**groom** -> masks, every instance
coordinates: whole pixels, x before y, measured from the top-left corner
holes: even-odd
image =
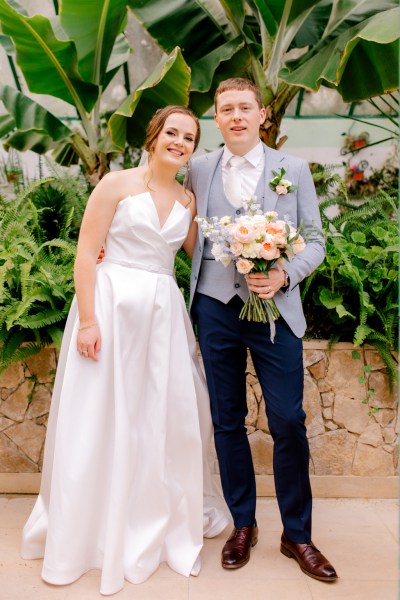
[[[242,215],[241,199],[255,195],[264,211],[276,211],[280,218],[287,217],[295,227],[303,223],[307,243],[306,249],[285,265],[271,270],[268,276],[258,273],[242,277],[231,263],[227,268],[215,260],[211,251],[212,244],[200,234],[193,253],[191,288],[191,312],[198,329],[199,341],[207,378],[223,492],[234,521],[234,529],[222,552],[222,566],[228,570],[243,567],[250,559],[250,549],[257,543],[258,531],[255,517],[256,501],[256,485],[251,453],[245,426],[246,406],[246,361],[249,348],[265,401],[270,433],[274,440],[274,473],[276,492],[283,525],[280,550],[285,556],[295,558],[305,574],[323,581],[337,580],[335,569],[311,542],[311,520],[312,500],[309,476],[309,449],[304,421],[302,339],[306,326],[300,298],[299,283],[323,262],[325,252],[315,188],[306,162],[268,148],[259,139],[259,128],[266,116],[259,89],[248,79],[234,78],[222,82],[215,93],[215,122],[225,141],[224,148],[192,160],[190,168],[190,182],[197,199],[198,216]],[[258,293],[261,298],[274,298],[281,315],[276,323],[275,342],[270,342],[270,325],[238,319],[249,289]],[[269,182],[281,168],[285,169],[285,176],[297,189],[287,194],[270,189]]]

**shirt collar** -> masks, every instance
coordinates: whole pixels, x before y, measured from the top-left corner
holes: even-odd
[[[264,151],[263,146],[260,139],[258,144],[254,147],[247,153],[244,156],[253,167],[257,167],[262,159]],[[228,149],[225,144],[222,159],[222,166],[225,166],[234,154]]]

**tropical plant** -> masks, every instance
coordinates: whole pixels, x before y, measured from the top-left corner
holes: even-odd
[[[47,345],[54,342],[59,349],[68,312],[74,293],[73,271],[76,245],[79,229],[89,191],[85,179],[60,172],[56,166],[49,164],[54,176],[37,181],[28,187],[13,200],[0,199],[0,374],[10,363],[22,360],[38,352]],[[181,250],[177,255],[175,263],[175,277],[187,303],[190,283],[190,258]]]
[[[59,348],[66,317],[73,295],[73,267],[75,255],[75,244],[70,238],[71,223],[73,219],[74,207],[70,208],[66,214],[57,238],[47,239],[45,229],[40,225],[41,218],[40,211],[34,205],[30,198],[39,188],[51,184],[51,179],[45,179],[31,185],[13,201],[0,201],[0,371],[4,370],[10,363],[20,360],[36,353],[47,344],[55,343]]]
[[[129,0],[129,6],[150,34],[165,52],[171,52],[176,45],[182,48],[184,58],[192,70],[190,104],[199,115],[211,106],[215,89],[219,82],[225,78],[245,75],[255,81],[262,91],[264,103],[268,108],[267,119],[262,130],[263,139],[269,146],[279,146],[278,136],[281,120],[289,103],[302,88],[317,92],[321,84],[335,88],[346,101],[357,101],[398,89],[398,17],[400,10],[396,0],[290,0],[275,1],[263,0],[178,0],[168,3],[163,0]]]
[[[73,129],[42,106],[15,88],[0,83],[0,99],[8,113],[0,116],[0,137],[8,136],[4,147],[22,150],[32,150],[40,154],[53,150],[54,157],[61,164],[68,165],[80,159],[91,183],[95,184],[107,172],[111,154],[124,152],[127,143],[135,145],[142,141],[146,124],[156,109],[169,103],[188,104],[190,73],[178,48],[173,49],[137,89],[130,93],[118,109],[105,122],[99,111],[103,93],[119,70],[127,61],[131,50],[123,34],[127,9],[125,0],[100,0],[93,2],[78,0],[62,0],[59,13],[52,21],[40,15],[31,16],[14,0],[0,0],[0,25],[3,34],[0,40],[9,55],[14,55],[30,92],[49,95],[62,100],[75,108],[79,118],[79,127]],[[134,124],[131,118],[134,113],[136,118]]]
[[[392,383],[397,377],[397,367],[391,352],[398,347],[398,213],[396,196],[381,192],[355,207],[346,197],[334,197],[321,202],[320,209],[326,241],[326,258],[316,271],[306,280],[302,288],[302,294],[308,325],[307,336],[315,338],[330,338],[331,343],[339,341],[351,341],[357,346],[367,343],[375,347],[379,352],[387,368]],[[340,215],[333,217],[327,216],[326,211],[332,205],[340,206]]]

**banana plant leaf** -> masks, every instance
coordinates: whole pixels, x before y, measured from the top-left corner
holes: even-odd
[[[176,48],[170,55],[163,58],[151,74],[133,93],[129,95],[109,119],[108,123],[109,139],[104,141],[104,150],[109,152],[113,149],[123,152],[127,140],[131,146],[138,147],[142,145],[145,135],[145,131],[147,124],[157,109],[169,104],[187,105],[189,99],[190,77],[190,70],[184,60],[180,49]],[[131,118],[134,114],[135,118]]]
[[[12,8],[5,0],[0,0],[0,20],[3,33],[11,37],[16,49],[16,59],[30,90],[35,93],[52,95],[76,106],[81,114],[85,111],[90,112],[98,97],[99,91],[96,85],[83,81],[78,71],[78,61],[76,47],[73,41],[61,41],[55,37],[50,21],[41,15],[26,17]]]
[[[48,151],[56,142],[67,139],[72,133],[70,129],[64,125],[61,121],[40,105],[11,86],[0,84],[0,99],[3,103],[9,115],[3,115],[3,122],[0,126],[0,137],[2,137],[16,128],[16,132],[9,137],[4,144],[5,149],[12,147],[21,151],[30,149],[41,154]],[[8,117],[8,126],[7,121],[6,117]]]
[[[172,2],[165,2],[165,0],[128,0],[128,5],[136,17],[164,51],[170,53],[177,46],[184,48],[184,54],[189,65],[202,58],[228,41],[237,37],[238,33],[225,11],[221,9],[221,3],[217,0],[176,0]]]
[[[281,70],[280,77],[286,82],[292,85],[300,86],[316,92],[322,84],[337,88],[345,101],[357,101],[398,89],[398,44],[399,32],[398,27],[400,12],[399,7],[394,9],[378,13],[342,33],[308,60],[303,60],[299,67],[291,71],[287,67]]]
[[[62,27],[76,46],[78,57],[78,70],[84,80],[105,87],[106,79],[106,74],[109,69],[109,64],[115,42],[121,31],[121,27],[127,17],[126,0],[95,0],[63,0],[60,6],[59,16]],[[125,59],[118,64],[119,67],[127,58],[126,53],[129,47],[125,41],[121,57]],[[123,43],[120,38],[119,44]]]

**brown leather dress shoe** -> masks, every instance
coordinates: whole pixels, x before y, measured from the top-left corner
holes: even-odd
[[[316,548],[312,542],[305,544],[298,544],[290,541],[283,532],[281,539],[280,551],[287,557],[296,559],[302,571],[307,575],[313,578],[321,581],[330,582],[337,580],[338,576],[334,568],[320,551]]]
[[[237,569],[249,563],[251,546],[252,548],[257,544],[258,538],[258,527],[256,525],[238,528],[234,528],[231,535],[223,547],[221,561],[223,567],[227,569]]]

